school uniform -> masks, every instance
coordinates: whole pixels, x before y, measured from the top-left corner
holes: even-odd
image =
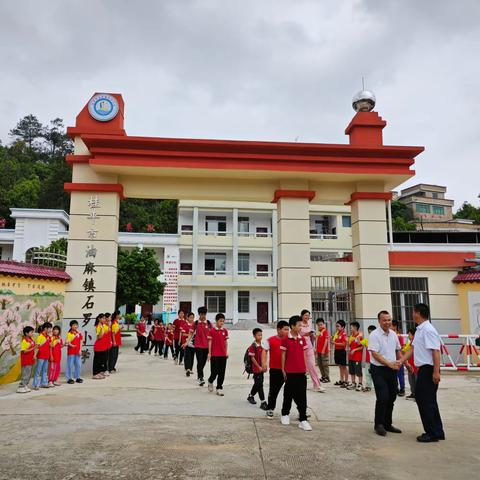
[[[319,330],[317,337],[317,343],[316,347],[317,357],[317,361],[321,375],[321,379],[329,380],[329,335],[328,331],[325,327],[323,330]]]
[[[293,399],[298,409],[300,422],[307,420],[306,410],[307,406],[307,384],[306,373],[307,369],[305,361],[305,353],[308,348],[306,339],[300,336],[294,337],[289,333],[282,341],[280,348],[282,352],[285,352],[285,359],[284,370],[286,374],[286,378],[284,390],[284,395],[281,416],[289,416]]]
[[[276,406],[276,400],[281,389],[285,382],[282,370],[281,361],[281,348],[282,338],[277,335],[269,337],[263,346],[264,349],[269,352],[269,382],[268,405],[268,410],[274,410]]]
[[[195,354],[195,349],[194,345],[191,340],[186,346],[184,350],[184,367],[186,371],[192,371],[193,369]],[[186,342],[189,336],[190,332],[194,325],[194,321],[190,324],[186,320],[181,327],[181,334],[182,346]]]
[[[110,343],[108,336],[110,328],[105,324],[98,324],[96,327],[96,332],[97,338],[94,344],[93,372],[94,376],[107,371],[107,354]],[[100,339],[99,336],[103,329],[103,335]]]
[[[113,344],[110,350],[108,360],[108,368],[109,372],[115,371],[116,364],[118,360],[119,348],[122,344],[121,329],[119,324],[116,320],[111,323],[111,332],[112,336]]]
[[[32,375],[34,364],[35,366],[35,352],[32,348],[32,350],[28,352],[26,351],[30,349],[35,346],[35,342],[32,338],[28,337],[23,337],[20,348],[21,350],[20,354],[21,366],[21,379],[19,384],[19,388],[27,388]]]
[[[137,351],[140,350],[140,353],[144,353],[145,349],[146,339],[145,335],[146,329],[146,322],[138,322],[135,327],[136,328],[137,336],[137,344],[135,348],[133,348]]]
[[[67,360],[66,377],[67,381],[70,380],[76,380],[80,378],[81,368],[81,346],[83,338],[82,334],[79,332],[73,332],[69,331],[66,336],[67,348]]]
[[[204,367],[206,363],[208,356],[208,333],[211,327],[208,321],[196,321],[192,326],[190,331],[194,333],[195,337],[194,340],[195,354],[197,362],[197,376],[199,380],[204,380]]]
[[[341,366],[347,366],[347,361],[346,346],[348,342],[347,334],[346,334],[345,330],[339,331],[341,332],[336,331],[333,337],[334,345],[334,361],[336,365]],[[337,343],[342,343],[345,345],[337,345]]]
[[[168,358],[168,351],[170,350],[172,354],[173,359],[174,357],[174,346],[173,348],[174,342],[174,333],[170,331],[167,331],[165,335],[165,337],[164,358]]]
[[[362,368],[363,346],[361,343],[362,338],[358,332],[357,335],[350,335],[349,340],[349,374],[353,376],[362,377]]]
[[[179,358],[181,350],[180,339],[180,334],[181,326],[183,322],[183,320],[177,318],[173,321],[174,331],[174,358]]]
[[[153,339],[153,345],[150,350],[151,351],[153,347],[154,349],[154,354],[162,355],[165,338],[165,330],[163,325],[156,325],[158,326],[154,326]]]
[[[61,356],[63,344],[63,340],[59,337],[52,337],[51,346],[51,360],[49,366],[49,371],[48,378],[49,382],[53,383],[58,381],[59,376],[60,372]]]
[[[265,401],[264,388],[263,389],[264,379],[264,373],[262,368],[262,358],[264,349],[263,344],[259,344],[255,342],[248,348],[248,353],[250,357],[255,359],[259,366],[255,365],[252,360],[253,379],[254,383],[250,392],[249,396],[254,397],[257,393],[262,403]]]
[[[32,384],[34,388],[38,388],[40,386],[44,387],[48,387],[48,368],[50,357],[50,346],[51,338],[48,334],[40,333],[36,340],[36,345],[38,346],[37,355],[37,361],[35,373],[34,378]]]
[[[211,354],[210,358],[211,374],[208,380],[208,384],[213,384],[216,378],[217,381],[216,390],[222,390],[224,381],[227,361],[227,352],[228,330],[224,328],[219,328],[215,327],[211,328],[208,335],[208,339],[211,343]]]

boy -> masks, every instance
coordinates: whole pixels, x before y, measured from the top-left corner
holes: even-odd
[[[264,381],[264,372],[266,371],[264,349],[262,345],[262,339],[263,333],[260,328],[254,328],[252,332],[255,341],[249,346],[248,353],[251,359],[252,364],[253,378],[254,384],[247,398],[247,401],[252,404],[256,404],[254,397],[257,393],[261,402],[260,408],[263,410],[267,410],[268,406],[265,400],[263,385]]]
[[[348,387],[348,380],[347,359],[346,352],[347,340],[347,336],[345,330],[346,324],[344,320],[340,320],[336,322],[336,331],[331,341],[334,346],[334,360],[335,364],[339,366],[340,376],[340,380],[334,383],[334,385],[344,388]]]
[[[83,338],[82,334],[78,330],[79,322],[73,319],[70,323],[70,329],[66,335],[67,355],[67,361],[66,376],[68,384],[83,383],[83,379],[80,377],[81,367],[81,346]]]
[[[194,338],[195,355],[197,360],[197,379],[199,386],[205,386],[204,375],[204,369],[208,355],[208,333],[211,327],[210,323],[206,317],[208,312],[207,308],[203,306],[198,309],[199,319],[191,326],[189,336],[187,340],[187,345]]]
[[[370,353],[368,349],[368,339],[365,338],[361,340],[361,344],[365,347],[365,356],[364,371],[365,383],[364,387],[362,391],[367,392],[371,391],[372,387],[372,379],[370,371]],[[376,326],[370,325],[367,329],[369,336],[375,329],[376,331]]]
[[[33,367],[35,363],[34,353],[35,349],[35,341],[33,340],[34,328],[30,326],[26,326],[23,330],[23,336],[21,344],[21,350],[20,354],[21,360],[21,380],[16,393],[27,393],[31,391],[28,385],[32,375]]]
[[[288,322],[281,320],[277,324],[277,335],[271,336],[264,345],[264,355],[267,351],[269,355],[269,378],[268,409],[266,412],[267,418],[273,418],[278,395],[284,383],[281,361],[281,350],[280,348],[283,338],[289,334],[289,327]],[[262,364],[266,364],[265,358]]]
[[[399,387],[397,395],[401,397],[405,396],[405,371],[403,363],[398,371],[398,379]],[[403,349],[405,342],[399,330],[399,324],[398,320],[394,319],[392,321],[392,330],[397,334],[400,345]]]
[[[323,318],[318,318],[316,321],[318,332],[316,342],[317,362],[320,370],[321,376],[320,381],[324,383],[330,383],[329,374],[329,335]]]
[[[186,376],[189,377],[193,372],[193,366],[194,362],[195,350],[194,346],[192,342],[188,342],[190,330],[194,327],[194,312],[189,312],[187,316],[187,320],[183,324],[181,328],[181,335],[182,347],[184,350],[184,365]]]
[[[350,322],[351,333],[349,340],[349,372],[351,379],[351,383],[347,386],[347,390],[351,390],[362,391],[363,387],[362,359],[363,357],[363,345],[361,344],[362,336],[361,332],[359,331],[360,325],[357,321]],[[356,384],[356,378],[358,381]]]
[[[281,347],[282,355],[281,359],[282,371],[285,381],[284,395],[281,415],[281,421],[282,425],[289,425],[290,421],[289,414],[291,409],[292,401],[295,401],[299,414],[299,422],[298,426],[305,431],[311,431],[312,427],[307,420],[306,410],[307,406],[306,351],[308,347],[306,343],[308,341],[299,334],[302,327],[302,320],[300,316],[296,315],[291,317],[289,321],[290,333],[282,339]]]
[[[217,325],[209,331],[208,338],[208,358],[210,359],[211,369],[211,374],[208,380],[208,391],[213,393],[213,383],[217,378],[216,394],[219,396],[224,396],[223,391],[223,385],[228,355],[228,330],[224,328],[225,318],[224,314],[218,313],[215,319]]]
[[[181,327],[184,321],[185,314],[183,310],[179,309],[177,313],[178,317],[173,321],[174,331],[174,358],[176,364],[180,364],[183,360],[183,349],[181,349],[180,336]]]
[[[411,400],[415,401],[415,397],[416,377],[418,373],[418,369],[415,365],[414,360],[414,355],[412,355],[405,364],[408,372],[408,379],[410,387],[411,394],[405,397],[407,400]],[[405,353],[411,349],[411,345],[414,339],[416,329],[417,328],[413,327],[408,329],[408,341],[402,349],[402,353]]]
[[[40,386],[43,388],[49,388],[48,381],[48,365],[50,358],[50,346],[52,329],[52,325],[50,322],[46,322],[37,328],[39,333],[36,340],[37,356],[37,363],[34,377],[32,383],[33,390],[38,390]]]

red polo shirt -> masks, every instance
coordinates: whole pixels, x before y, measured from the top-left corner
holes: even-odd
[[[184,320],[180,326],[180,334],[181,344],[185,343],[189,335],[191,329],[194,325],[194,321],[191,325],[188,321]]]
[[[50,347],[51,337],[46,334],[42,333],[40,333],[37,338],[36,341],[37,346],[38,344],[37,359],[49,360],[50,358]]]
[[[183,320],[181,320],[178,318],[177,318],[173,321],[174,331],[174,340],[179,340],[180,336],[180,329],[183,322]]]
[[[192,330],[195,334],[194,344],[195,348],[208,349],[208,333],[211,327],[209,326],[208,321],[196,321],[192,326],[190,330],[192,333]]]
[[[282,338],[277,335],[268,338],[266,348],[269,352],[269,369],[281,369],[281,348]]]
[[[56,363],[60,363],[61,361],[61,355],[62,351],[63,341],[60,337],[52,337],[52,343],[51,341],[52,349],[52,361]]]
[[[71,344],[72,346],[69,345],[67,348],[67,355],[80,355],[81,348],[81,344],[83,337],[81,333],[77,331],[76,333],[69,331],[66,337],[67,343]]]
[[[163,342],[165,339],[165,329],[163,325],[159,325],[154,327],[154,340],[159,342]]]
[[[334,335],[334,342],[345,343],[344,344],[346,345],[342,346],[338,345],[335,343],[335,347],[334,345],[335,350],[346,350],[346,346],[348,342],[347,335],[344,329],[343,331],[337,332]]]
[[[262,366],[262,353],[264,350],[263,346],[256,343],[255,343],[251,345],[250,346],[248,350],[250,356],[254,358],[260,367]],[[260,373],[263,372],[262,368],[258,368],[252,361],[252,370],[254,374]]]
[[[135,326],[137,334],[137,336],[142,336],[146,331],[146,322],[138,322]]]
[[[357,362],[361,362],[363,357],[363,346],[360,342],[362,338],[358,332],[355,336],[351,335],[349,338],[349,360],[355,361]],[[361,347],[360,349],[352,353],[352,351],[358,348]]]
[[[306,373],[306,368],[304,350],[308,349],[306,339],[300,336],[294,337],[289,334],[289,335],[282,339],[280,349],[286,353],[285,366],[285,373]]]
[[[174,340],[174,333],[170,331],[167,334],[166,332],[165,343],[168,345],[172,345]]]
[[[114,322],[113,320],[111,327],[112,335],[115,341],[115,345],[117,346],[121,346],[122,344],[121,331],[120,326],[117,320],[115,320]]]
[[[328,331],[325,327],[323,330],[319,331],[317,338],[317,353],[321,354],[326,343],[326,348],[324,353],[327,354],[329,353],[329,335]]]
[[[228,330],[222,327],[223,328],[212,327],[208,334],[208,339],[211,340],[211,357],[227,357],[227,350]]]

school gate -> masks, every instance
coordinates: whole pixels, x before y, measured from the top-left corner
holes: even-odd
[[[331,144],[163,138],[128,136],[124,129],[124,101],[120,94],[97,93],[87,103],[76,118],[76,125],[66,130],[74,141],[74,153],[65,159],[72,165],[72,182],[65,184],[65,190],[71,193],[69,242],[66,272],[73,278],[66,289],[64,327],[72,319],[80,319],[82,328],[87,334],[87,347],[94,342],[93,319],[98,312],[111,311],[115,303],[119,206],[123,198],[140,198],[272,202],[277,203],[277,244],[278,250],[277,269],[274,273],[278,286],[278,319],[286,319],[312,304],[311,275],[346,276],[354,279],[354,315],[362,324],[374,322],[380,309],[391,309],[391,301],[385,203],[391,200],[391,191],[414,175],[414,159],[424,147],[384,146],[382,132],[387,123],[374,111],[357,112],[345,130],[350,144]],[[309,203],[333,205],[351,204],[353,258],[351,262],[315,262],[315,273],[310,266]]]

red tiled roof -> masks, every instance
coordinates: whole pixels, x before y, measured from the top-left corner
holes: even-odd
[[[67,282],[71,280],[71,278],[64,270],[56,268],[22,262],[8,261],[0,261],[0,274],[9,275],[14,275],[28,277],[42,278]]]
[[[462,272],[456,275],[452,281],[455,283],[468,282],[480,282],[480,271],[473,271],[469,272]]]

